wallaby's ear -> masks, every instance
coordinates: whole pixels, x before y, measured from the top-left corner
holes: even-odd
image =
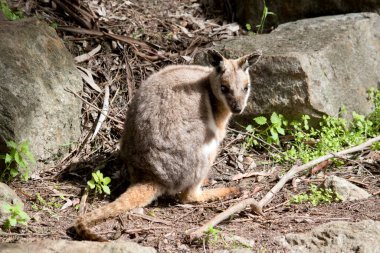
[[[237,60],[239,67],[241,67],[244,71],[252,65],[258,62],[262,55],[262,52],[259,50],[247,55],[246,55],[242,57]]]
[[[214,50],[209,50],[208,53],[208,60],[211,65],[216,68],[217,72],[221,72],[223,68],[224,64],[224,57],[218,52]]]

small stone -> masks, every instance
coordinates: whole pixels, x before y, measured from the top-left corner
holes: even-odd
[[[243,237],[242,237],[235,235],[230,236],[226,235],[225,234],[224,239],[228,242],[233,243],[233,242],[241,244],[241,246],[253,248],[255,244],[254,240],[250,240]]]
[[[131,212],[137,214],[144,215],[144,208],[140,208],[142,207],[138,208],[135,208],[131,210]]]
[[[371,194],[359,187],[342,178],[333,175],[328,177],[327,177],[324,183],[325,188],[326,187],[331,188],[342,197],[342,201],[350,201],[364,199],[368,198],[372,195]]]

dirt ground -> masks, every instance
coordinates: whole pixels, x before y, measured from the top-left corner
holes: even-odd
[[[106,120],[94,141],[89,140],[97,121],[98,111],[88,104],[101,108],[104,94],[96,92],[86,83],[81,97],[89,103],[83,103],[83,135],[78,145],[67,150],[59,157],[42,168],[40,173],[27,182],[11,182],[11,186],[25,202],[25,209],[31,218],[29,225],[0,235],[0,242],[34,241],[43,238],[77,240],[71,227],[78,216],[78,207],[91,172],[99,169],[111,178],[111,196],[88,196],[85,207],[88,211],[104,205],[118,196],[128,185],[117,172],[121,165],[117,158],[118,143],[128,103],[141,82],[152,72],[168,64],[191,63],[195,54],[215,42],[245,33],[240,29],[217,16],[206,15],[196,0],[170,1],[108,1],[104,2],[87,0],[81,8],[97,18],[90,19],[92,26],[84,27],[85,14],[76,19],[62,11],[63,6],[37,5],[30,13],[59,26],[57,31],[72,54],[77,57],[101,44],[102,50],[90,59],[77,64],[94,72],[95,83],[103,90],[107,85],[110,89],[111,104],[109,113],[115,120]],[[150,206],[104,222],[95,228],[97,233],[114,240],[127,240],[154,247],[160,252],[211,252],[216,249],[230,249],[247,246],[240,242],[227,240],[233,235],[244,237],[254,243],[253,252],[283,252],[282,248],[275,242],[275,237],[285,233],[306,231],[321,224],[334,220],[357,221],[367,219],[380,220],[380,170],[366,161],[379,164],[379,154],[367,151],[357,155],[338,168],[332,165],[317,175],[304,174],[285,186],[264,209],[265,216],[259,216],[247,209],[215,227],[220,233],[220,237],[190,242],[185,233],[197,228],[225,209],[247,197],[255,197],[258,201],[274,186],[280,175],[291,167],[277,165],[263,152],[258,151],[246,152],[243,148],[244,134],[230,130],[211,172],[208,188],[234,184],[245,189],[244,197],[223,201],[194,205],[182,205],[174,198],[161,198]],[[306,191],[311,183],[319,185],[327,175],[339,175],[375,195],[366,200],[342,203],[324,204],[314,207],[310,204],[288,205],[291,196]],[[252,176],[236,180],[236,174],[255,172],[266,172],[260,176]],[[125,36],[121,38],[109,34]],[[109,35],[100,35],[99,31]]]

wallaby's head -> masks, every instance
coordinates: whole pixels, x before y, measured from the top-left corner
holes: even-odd
[[[246,106],[250,90],[250,78],[248,70],[251,65],[257,62],[261,55],[258,51],[234,60],[226,59],[219,53],[211,49],[208,53],[209,62],[215,68],[210,78],[213,95],[220,101],[223,102],[228,109],[233,113],[241,113]]]

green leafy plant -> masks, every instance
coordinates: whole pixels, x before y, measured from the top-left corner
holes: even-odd
[[[207,229],[208,230],[204,232],[205,236],[205,240],[208,242],[214,242],[218,241],[220,234],[220,230],[217,229],[211,226]]]
[[[332,190],[333,189],[327,188],[321,188],[317,186],[312,184],[310,187],[310,192],[309,194],[305,193],[293,196],[290,200],[290,204],[298,204],[306,202],[310,202],[313,206],[316,206],[322,203],[327,203],[338,202],[342,200],[342,196]]]
[[[259,34],[263,33],[264,27],[265,24],[268,16],[271,15],[277,15],[274,13],[269,11],[267,6],[265,0],[263,0],[263,9],[262,14],[260,20],[260,24],[255,26],[257,27],[256,28],[257,34]],[[245,29],[247,30],[249,35],[254,35],[255,33],[253,30],[252,26],[250,23],[246,23],[245,25]]]
[[[290,123],[280,114],[273,112],[269,120],[264,116],[260,116],[253,119],[253,123],[246,127],[247,135],[245,142],[245,146],[248,150],[253,147],[266,147],[274,148],[272,144],[276,145],[277,152],[270,154],[275,161],[280,162],[293,162],[300,160],[305,163],[332,152],[337,152],[348,147],[357,145],[365,141],[369,138],[376,136],[380,134],[380,92],[376,90],[372,90],[368,93],[370,98],[374,103],[374,111],[366,117],[355,112],[352,113],[352,120],[349,121],[342,117],[345,110],[341,114],[336,117],[328,116],[323,116],[319,124],[319,128],[310,127],[310,117],[304,114],[299,120],[295,120]],[[373,149],[380,149],[380,144],[374,143]],[[342,162],[338,160],[334,160],[337,165]],[[281,137],[286,136],[286,138]]]
[[[13,205],[7,203],[3,205],[3,211],[10,214],[10,217],[6,219],[5,223],[3,224],[4,228],[8,230],[12,227],[14,227],[18,225],[27,225],[27,223],[30,219],[30,217],[24,212],[21,204],[17,204]]]
[[[20,144],[17,144],[13,141],[7,141],[6,144],[9,149],[9,153],[4,155],[0,155],[0,159],[4,160],[6,166],[0,176],[0,181],[6,181],[15,178],[16,176],[20,176],[26,182],[29,178],[30,169],[28,161],[32,163],[36,163],[35,162],[34,158],[29,149],[29,144],[26,140]]]
[[[45,206],[47,205],[47,201],[41,196],[39,192],[36,193],[37,202],[40,204],[38,205]]]
[[[372,101],[374,106],[374,110],[373,111],[367,118],[372,122],[373,122],[373,130],[378,133],[379,131],[380,133],[380,91],[376,89],[372,88],[368,90],[368,99]]]
[[[259,34],[263,32],[265,23],[268,16],[269,15],[277,15],[274,13],[269,11],[267,6],[265,0],[263,0],[263,7],[264,5],[263,9],[262,14],[260,21],[260,24],[256,26],[258,28],[257,33],[259,33]]]
[[[248,35],[254,35],[255,33],[252,29],[252,28],[251,24],[247,23],[245,26],[246,30],[248,31]]]
[[[58,27],[58,23],[54,22],[50,24],[51,27],[56,30]]]
[[[285,135],[285,128],[288,124],[288,121],[284,119],[284,116],[275,112],[273,112],[268,122],[267,117],[261,116],[257,117],[253,119],[255,123],[256,127],[253,125],[248,125],[245,130],[251,135],[246,139],[247,149],[260,144],[253,135],[267,141],[270,144],[274,143],[278,145],[280,144],[280,140],[279,135]]]
[[[98,170],[97,171],[92,173],[92,179],[87,182],[87,184],[90,189],[95,191],[95,194],[99,193],[100,194],[104,192],[105,194],[109,195],[110,193],[110,189],[108,185],[111,181],[112,180],[108,177],[104,177],[102,173]]]
[[[4,15],[6,19],[12,21],[17,20],[22,18],[23,16],[22,12],[18,10],[14,11],[10,9],[6,1],[0,0],[0,10]]]

